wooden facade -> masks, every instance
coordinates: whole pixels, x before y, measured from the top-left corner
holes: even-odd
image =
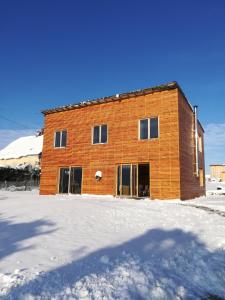
[[[196,174],[195,142],[194,133],[194,111],[176,82],[155,88],[109,97],[85,103],[44,111],[45,119],[44,138],[42,160],[42,168],[40,194],[55,194],[59,192],[59,170],[63,167],[82,167],[82,184],[81,193],[86,194],[117,195],[117,175],[118,165],[127,165],[149,164],[150,170],[149,182],[151,199],[188,199],[200,196],[205,194],[204,145],[204,131],[198,122],[198,134],[202,144],[199,154],[199,174]],[[142,141],[139,136],[139,120],[158,116],[159,124],[159,137]],[[108,135],[107,144],[92,144],[93,126],[107,123]],[[65,148],[54,148],[54,135],[57,130],[67,130],[67,143]],[[102,180],[96,180],[96,171],[102,171]]]

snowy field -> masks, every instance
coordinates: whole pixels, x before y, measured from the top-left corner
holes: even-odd
[[[102,299],[225,299],[225,196],[221,195],[204,197],[189,201],[160,201],[117,199],[108,196],[39,196],[37,192],[14,192],[0,191],[0,299]]]

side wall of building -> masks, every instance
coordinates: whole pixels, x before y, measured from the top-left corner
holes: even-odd
[[[194,119],[194,114],[188,103],[180,91],[178,92],[179,106],[179,117],[180,139],[180,168],[181,176],[180,174],[181,192],[181,200],[189,199],[203,195],[205,195],[205,175],[204,152],[204,134],[202,128],[198,123],[198,133],[202,141],[202,152],[199,151],[199,176],[196,176],[196,170],[195,147],[195,142]]]
[[[129,163],[150,163],[150,197],[153,199],[171,199],[180,197],[179,134],[178,102],[177,89],[174,89],[130,98],[102,104],[86,106],[87,107],[49,114],[45,116],[45,123],[40,194],[53,194],[58,193],[58,177],[60,167],[77,166],[82,166],[83,170],[83,176],[82,193],[97,194],[108,194],[115,195],[116,191],[116,164]],[[146,118],[159,116],[159,124],[160,136],[158,139],[146,140],[138,140],[138,124],[140,119]],[[108,143],[92,145],[92,127],[101,124],[108,124]],[[66,129],[68,133],[67,147],[64,149],[58,149],[54,148],[54,131]],[[98,170],[102,171],[103,176],[101,181],[96,181],[94,173]]]

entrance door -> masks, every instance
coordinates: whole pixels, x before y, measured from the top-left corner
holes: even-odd
[[[150,181],[149,168],[149,164],[123,164],[117,166],[117,195],[120,196],[144,197],[149,197],[150,194],[149,189]]]
[[[69,181],[69,168],[60,168],[60,172],[59,189],[59,193],[68,193]]]
[[[70,193],[75,194],[81,194],[82,182],[82,168],[80,167],[71,167],[70,172]]]

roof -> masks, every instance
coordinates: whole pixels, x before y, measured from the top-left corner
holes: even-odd
[[[42,114],[46,115],[59,112],[76,109],[83,107],[115,101],[121,100],[137,96],[145,95],[150,94],[156,92],[164,91],[168,90],[179,89],[179,90],[188,104],[191,110],[194,112],[193,106],[190,103],[179,85],[176,81],[172,81],[172,82],[167,83],[147,88],[133,91],[125,93],[117,94],[110,96],[108,96],[91,100],[87,100],[72,104],[61,106],[55,108],[47,109],[42,111]],[[199,123],[204,133],[204,131],[203,127],[199,121],[197,122]]]
[[[225,167],[225,164],[210,164],[210,166],[218,166]]]
[[[42,152],[43,140],[43,135],[41,136],[28,136],[19,138],[14,141],[4,148],[5,149],[0,150],[0,159],[10,159],[23,157],[33,155],[37,155],[41,153]]]
[[[121,100],[136,96],[144,95],[149,94],[160,91],[170,90],[178,88],[181,90],[177,82],[173,80],[173,82],[168,83],[148,88],[142,89],[137,90],[125,93],[117,94],[110,96],[108,96],[91,100],[87,100],[76,103],[58,107],[50,109],[44,110],[41,112],[45,115],[57,112],[74,109],[91,105],[94,105],[104,103]]]

